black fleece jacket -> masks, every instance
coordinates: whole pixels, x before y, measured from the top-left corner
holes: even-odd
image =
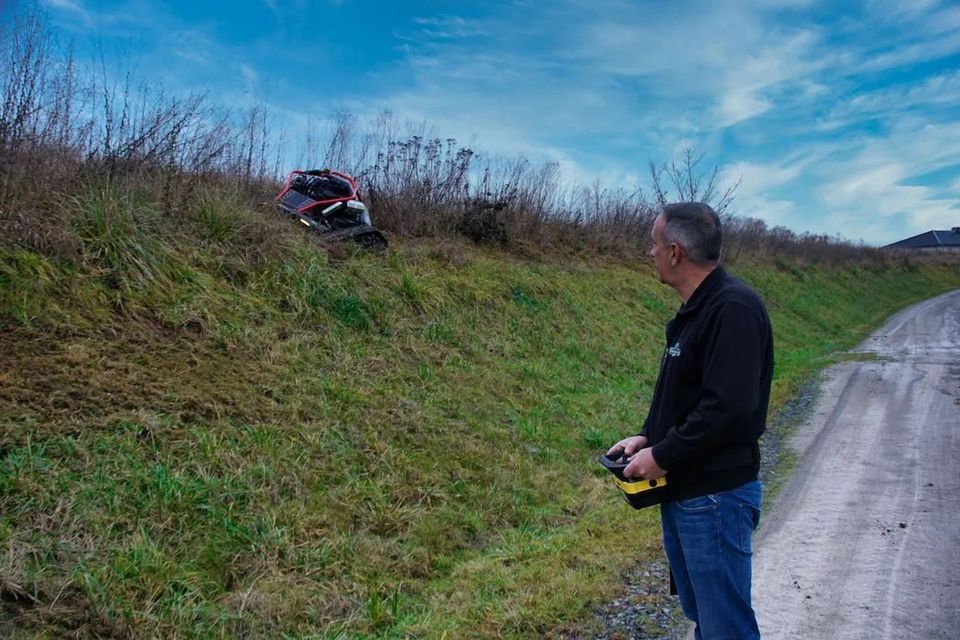
[[[757,478],[759,459],[758,439],[765,427],[773,368],[773,341],[770,321],[760,297],[743,282],[729,275],[719,265],[699,286],[666,327],[666,344],[650,410],[641,433],[647,437],[655,462],[666,471],[670,498],[683,499],[731,489]]]

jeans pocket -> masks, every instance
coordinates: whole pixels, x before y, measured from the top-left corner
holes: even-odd
[[[752,553],[752,537],[753,533],[759,524],[760,514],[760,509],[751,504],[741,503],[738,506],[739,540],[740,551],[747,553]]]
[[[718,504],[718,498],[717,494],[707,494],[707,495],[686,499],[676,501],[677,506],[683,511],[688,512],[697,512],[710,510],[716,508]]]

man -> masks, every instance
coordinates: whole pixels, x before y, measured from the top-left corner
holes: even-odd
[[[720,218],[710,206],[700,203],[677,203],[664,206],[654,223],[652,256],[659,281],[674,288],[684,303],[665,329],[667,341],[649,413],[639,435],[623,439],[608,450],[609,455],[621,452],[632,459],[623,474],[628,477],[657,478],[667,474],[668,499],[661,505],[661,521],[665,548],[683,611],[695,623],[697,640],[755,639],[760,637],[751,601],[751,536],[759,521],[761,495],[758,439],[765,427],[773,365],[773,346],[770,322],[762,301],[747,285],[727,274],[719,264],[722,236]]]

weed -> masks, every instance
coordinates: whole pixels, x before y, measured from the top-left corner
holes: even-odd
[[[369,306],[355,296],[347,295],[333,297],[329,300],[326,306],[332,316],[348,327],[364,330],[369,329],[373,323],[373,315]]]
[[[167,246],[162,244],[149,232],[149,219],[157,214],[148,206],[138,205],[131,194],[118,191],[114,186],[109,184],[73,199],[74,225],[85,256],[103,270],[104,279],[110,287],[130,292],[143,287],[156,287],[169,290],[173,286],[171,262],[173,258]]]
[[[380,630],[399,620],[402,600],[401,592],[402,584],[394,589],[385,591],[383,587],[371,591],[367,598],[366,606],[367,616],[373,629]]]
[[[238,214],[238,210],[243,206],[231,200],[223,202],[218,194],[208,192],[199,197],[193,206],[194,219],[197,226],[197,235],[201,238],[215,243],[233,245],[243,227],[243,218]]]
[[[416,280],[409,273],[402,273],[399,289],[401,293],[414,307],[419,308],[422,306],[424,296],[420,286]]]
[[[521,286],[514,286],[511,290],[511,300],[517,304],[529,310],[535,310],[542,306],[540,302],[530,295]]]

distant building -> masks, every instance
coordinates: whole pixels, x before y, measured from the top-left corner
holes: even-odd
[[[891,249],[917,249],[924,250],[933,249],[960,250],[960,227],[954,227],[949,230],[931,230],[897,242],[887,245],[882,248]]]

